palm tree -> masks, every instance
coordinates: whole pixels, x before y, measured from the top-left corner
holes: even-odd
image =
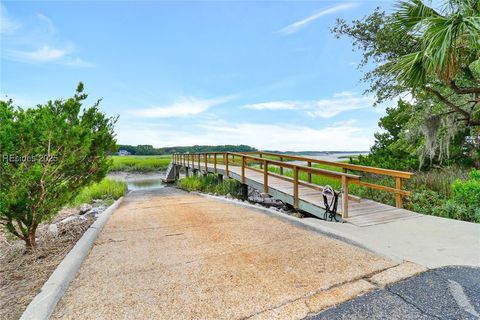
[[[408,0],[399,2],[394,17],[394,27],[397,32],[416,39],[415,51],[404,55],[392,62],[390,68],[398,82],[416,91],[423,90],[434,95],[439,101],[449,107],[452,113],[456,113],[460,120],[464,121],[467,127],[480,126],[480,0],[448,0],[440,11],[426,5],[420,0]]]

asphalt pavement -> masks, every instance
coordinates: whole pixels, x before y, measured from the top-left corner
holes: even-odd
[[[405,320],[412,319],[480,319],[480,268],[459,266],[449,266],[428,271],[403,281],[354,299],[329,309],[309,318],[311,320],[317,320],[326,319],[330,320],[339,319],[401,319]]]

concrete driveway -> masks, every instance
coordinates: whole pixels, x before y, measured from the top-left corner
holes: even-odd
[[[162,189],[130,192],[111,217],[63,299],[57,307],[52,319],[300,319],[426,269],[411,263],[399,264],[357,247],[303,228],[260,210],[245,207],[167,187]]]

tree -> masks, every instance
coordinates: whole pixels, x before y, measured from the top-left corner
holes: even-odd
[[[448,108],[457,116],[457,120],[463,121],[467,127],[480,126],[480,0],[451,0],[446,3],[443,13],[425,5],[421,0],[401,1],[393,20],[393,29],[400,35],[414,38],[416,42],[412,52],[401,55],[393,60],[388,68],[397,81],[414,92],[423,90],[431,94]]]
[[[363,51],[363,58],[359,67],[368,68],[362,80],[371,84],[365,93],[375,93],[378,103],[394,100],[408,92],[414,99],[416,107],[412,109],[417,131],[424,136],[424,146],[420,156],[432,159],[437,157],[440,162],[444,156],[449,156],[450,142],[461,136],[467,137],[465,141],[459,141],[460,145],[477,141],[480,133],[480,41],[480,2],[473,0],[449,0],[441,12],[427,6],[420,0],[400,1],[395,12],[389,15],[377,8],[373,13],[361,20],[354,20],[351,24],[339,19],[332,31],[338,37],[347,36],[353,39],[354,47]],[[473,152],[468,155],[477,157]]]
[[[9,232],[24,241],[28,250],[36,246],[35,235],[38,225],[54,216],[62,206],[70,202],[83,187],[93,182],[97,182],[106,176],[111,161],[107,157],[107,153],[115,151],[116,145],[114,130],[115,118],[107,118],[98,108],[100,100],[89,107],[82,109],[82,104],[87,97],[83,92],[83,84],[79,83],[75,96],[66,100],[55,100],[28,110],[14,106],[12,101],[0,101],[0,223]]]

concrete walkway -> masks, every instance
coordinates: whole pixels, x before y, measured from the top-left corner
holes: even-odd
[[[253,209],[202,196],[186,193],[170,187],[151,191],[137,191],[129,193],[120,207],[114,212],[55,312],[52,319],[301,319],[337,304],[425,270],[416,264],[395,262],[355,246],[322,235],[259,210]]]
[[[325,232],[353,241],[360,243],[367,248],[375,252],[397,261],[406,260],[431,268],[453,265],[480,266],[480,224],[466,222],[432,216],[422,215],[416,219],[400,220],[372,226],[360,227],[346,223],[332,223],[312,218],[302,219],[303,222]]]

